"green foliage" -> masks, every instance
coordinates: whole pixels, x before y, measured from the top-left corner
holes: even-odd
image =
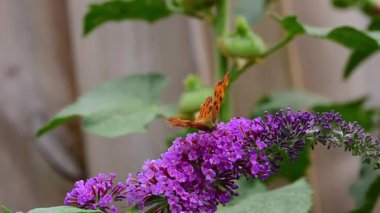
[[[160,74],[151,73],[149,74],[136,74],[124,77],[120,79],[110,81],[95,88],[84,95],[74,103],[66,107],[57,114],[37,132],[38,137],[42,135],[65,122],[77,116],[82,116],[84,121],[83,124],[85,130],[94,134],[110,137],[119,136],[124,134],[144,132],[148,123],[158,116],[170,116],[174,114],[171,104],[163,106],[159,103],[163,91],[167,84],[166,78]]]
[[[179,7],[184,12],[188,14],[195,14],[200,11],[209,9],[216,4],[216,0],[173,0],[175,6]]]
[[[293,182],[297,180],[302,177],[306,176],[307,170],[309,167],[311,162],[310,158],[311,148],[309,147],[305,147],[305,148],[300,154],[299,158],[294,162],[289,162],[289,160],[287,160],[283,162],[281,162],[278,177],[282,177],[291,182]],[[274,177],[269,180],[271,180],[276,177],[272,176]]]
[[[332,29],[327,29],[315,27],[308,26],[303,24],[299,22],[297,17],[293,16],[289,16],[282,19],[277,19],[286,31],[291,35],[299,35],[303,34],[317,37],[330,40],[342,45],[350,49],[355,50],[367,51],[372,50],[380,50],[380,34],[363,30],[359,30],[349,26],[345,26],[339,27]]]
[[[3,213],[12,213],[12,211],[4,205],[0,205],[0,208]]]
[[[258,180],[254,179],[248,179],[248,180],[243,177],[237,181],[237,185],[239,186],[238,193],[239,191],[239,197],[246,197],[252,194],[265,192],[268,191],[268,190],[265,184],[262,182]],[[228,203],[231,205],[234,205],[232,204]]]
[[[367,51],[353,51],[349,57],[348,61],[345,66],[344,71],[344,76],[343,74],[344,79],[348,79],[356,68],[363,62],[366,60],[376,52],[375,50],[371,50]]]
[[[380,31],[380,16],[379,16],[372,18],[370,23],[368,27],[368,30],[373,31]]]
[[[57,207],[39,208],[33,209],[27,212],[28,213],[102,213],[102,211],[100,210],[90,210],[80,209],[75,207],[67,206],[55,206]]]
[[[282,19],[278,17],[274,17],[289,35],[294,36],[300,34],[305,34],[306,32],[306,30],[302,24],[298,21],[298,17],[294,16],[289,16]]]
[[[238,199],[240,200],[233,205],[229,205],[224,207],[217,208],[219,213],[228,212],[237,212],[242,213],[246,212],[265,213],[269,212],[274,213],[286,213],[290,212],[295,213],[306,213],[310,210],[312,203],[312,190],[308,184],[304,179],[302,179],[297,181],[290,185],[285,186],[271,191],[266,191],[255,193],[250,193],[245,196]]]
[[[368,16],[371,17],[375,17],[380,15],[380,2],[379,4],[378,0],[363,0],[360,2],[362,3],[358,5],[359,7],[362,11],[364,13]]]
[[[363,213],[372,212],[380,195],[380,170],[373,170],[371,165],[363,164],[360,173],[358,180],[350,189],[351,194],[356,198],[356,204],[358,208],[351,212],[359,213]]]
[[[358,0],[334,0],[332,1],[334,6],[338,8],[346,8],[351,7],[358,3]]]
[[[350,49],[353,51],[346,66],[344,70],[344,78],[348,78],[353,72],[356,67],[357,67],[370,56],[376,52],[380,50],[380,33],[361,30],[359,30],[349,26],[344,26],[332,29],[326,29],[308,26],[303,24],[298,21],[297,17],[293,16],[290,16],[282,19],[276,18],[279,22],[287,32],[290,37],[293,37],[297,35],[303,35],[303,34],[321,38],[333,41]],[[378,26],[377,22],[372,26]]]
[[[135,207],[130,208],[125,211],[125,213],[134,213],[139,212],[139,210],[137,206],[133,206]]]
[[[267,188],[265,184],[259,180],[255,179],[248,179],[248,181],[245,177],[241,177],[236,183],[237,184],[239,188],[238,189],[239,196],[232,197],[232,198],[227,204],[227,206],[230,206],[239,205],[240,200],[245,199],[249,196],[253,194],[262,193],[267,191]],[[223,209],[222,205],[218,208]]]
[[[119,21],[127,19],[144,20],[144,21],[153,22],[162,18],[169,16],[171,13],[166,5],[165,0],[111,0],[106,2],[91,4],[84,18],[84,26],[83,31],[84,35],[88,34],[96,28],[100,26],[105,23],[113,21]]]
[[[352,52],[344,69],[344,78],[347,79],[360,64],[366,60],[376,52],[375,48],[374,50],[369,49],[371,50],[357,50]],[[380,17],[376,17],[371,20],[371,22],[368,28],[369,31],[380,31]]]

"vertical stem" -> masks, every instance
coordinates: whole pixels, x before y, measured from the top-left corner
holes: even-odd
[[[215,72],[217,79],[222,79],[225,74],[226,74],[228,65],[226,57],[221,53],[217,47],[217,39],[227,34],[228,30],[229,22],[228,0],[217,0],[217,6],[216,17],[214,25],[215,40],[216,54],[216,72]],[[232,105],[229,92],[227,92],[220,110],[220,121],[226,121],[230,119],[232,115]]]

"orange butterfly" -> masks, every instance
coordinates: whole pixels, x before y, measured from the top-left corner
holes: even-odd
[[[229,82],[229,74],[227,73],[221,81],[214,85],[214,97],[212,98],[211,96],[207,97],[203,104],[201,105],[200,112],[198,116],[195,121],[185,120],[173,117],[172,118],[168,118],[169,126],[173,127],[194,128],[201,130],[208,131],[215,129],[215,124],[219,111],[222,102]]]

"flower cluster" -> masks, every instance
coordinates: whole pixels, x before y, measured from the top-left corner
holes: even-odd
[[[218,204],[226,204],[232,196],[237,195],[235,181],[243,176],[247,178],[257,178],[263,180],[278,170],[280,161],[285,157],[295,160],[308,141],[314,146],[319,143],[337,147],[343,146],[354,153],[363,155],[375,160],[379,166],[380,142],[367,135],[358,124],[345,122],[338,113],[331,112],[320,114],[316,114],[309,112],[303,112],[291,113],[290,109],[288,113],[283,111],[274,115],[265,114],[264,119],[258,118],[251,120],[243,118],[236,118],[227,123],[219,123],[215,131],[194,133],[188,135],[184,138],[180,137],[175,140],[173,144],[166,153],[162,154],[161,159],[146,162],[136,178],[129,177],[127,181],[128,189],[128,203],[139,205],[142,209],[145,204],[157,197],[162,197],[166,199],[157,199],[157,209],[169,207],[170,212],[215,212]],[[167,201],[168,207],[161,203]]]
[[[95,177],[91,178],[86,181],[80,180],[75,183],[75,187],[72,191],[68,193],[64,201],[64,205],[72,205],[87,209],[98,209],[102,210],[106,212],[117,212],[117,208],[114,204],[115,201],[125,200],[126,196],[126,184],[122,182],[118,182],[117,184],[114,184],[114,180],[116,176],[114,173],[111,173],[109,177],[102,173]]]
[[[142,169],[135,177],[129,176],[126,183],[125,194],[128,205],[136,205],[141,209],[154,212],[162,212],[166,210],[170,212],[215,212],[218,204],[226,204],[234,196],[238,194],[235,181],[242,177],[265,180],[271,175],[277,173],[281,161],[285,158],[296,160],[307,143],[313,145],[322,144],[331,147],[342,147],[356,155],[360,155],[366,160],[372,160],[376,167],[380,167],[380,142],[366,134],[358,124],[345,122],[339,114],[333,112],[318,114],[307,112],[299,112],[293,113],[289,110],[272,115],[266,114],[263,119],[259,118],[252,119],[236,118],[227,123],[219,123],[215,131],[209,132],[202,131],[177,138],[167,152],[162,154],[160,159],[146,161]],[[78,193],[75,193],[68,198],[78,201]]]

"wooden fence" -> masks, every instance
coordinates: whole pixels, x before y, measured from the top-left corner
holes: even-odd
[[[114,171],[122,176],[138,170],[145,159],[158,157],[165,149],[164,138],[173,132],[159,119],[150,125],[148,134],[135,134],[113,139],[109,139],[82,133],[77,122],[73,122],[39,139],[35,138],[34,131],[51,116],[64,106],[74,101],[76,97],[102,82],[132,73],[155,71],[169,75],[171,82],[163,101],[175,102],[181,93],[183,79],[190,73],[198,73],[206,83],[213,83],[213,69],[210,33],[200,22],[181,16],[175,16],[153,25],[140,22],[125,22],[105,25],[86,38],[81,37],[82,18],[90,1],[58,0],[0,0],[0,198],[0,202],[15,210],[26,210],[34,207],[60,205],[65,195],[72,188],[72,182],[62,177],[81,177],[85,174],[94,175],[100,172]],[[372,57],[349,81],[342,81],[342,68],[348,55],[348,51],[332,43],[310,38],[301,38],[256,66],[234,85],[232,92],[235,115],[247,115],[259,97],[270,92],[293,88],[304,89],[338,100],[345,100],[368,94],[372,97],[371,104],[380,105],[379,82],[379,56]],[[318,146],[314,155],[313,167],[309,176],[316,191],[314,195],[315,203],[314,212],[344,212],[354,207],[354,202],[348,193],[348,188],[356,180],[360,160],[338,150],[328,151]],[[323,27],[351,24],[361,27],[365,26],[365,19],[355,12],[339,12],[333,9],[328,1],[283,0],[272,6],[272,10],[285,14],[297,13],[304,22]],[[281,36],[281,31],[272,20],[265,20],[256,29],[266,40],[273,41]],[[60,174],[51,168],[59,168]]]

